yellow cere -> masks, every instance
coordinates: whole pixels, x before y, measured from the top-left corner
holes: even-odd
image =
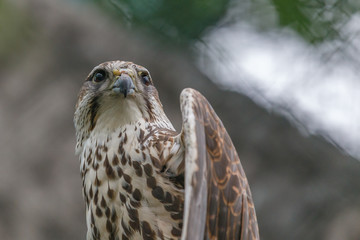
[[[119,70],[115,69],[114,68],[113,73],[115,76],[120,76],[121,74],[121,72]]]

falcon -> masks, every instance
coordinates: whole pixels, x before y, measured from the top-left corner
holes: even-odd
[[[80,91],[74,116],[74,122],[76,130],[76,152],[79,156],[83,190],[86,208],[87,240],[156,239],[259,239],[257,220],[249,185],[237,153],[229,136],[222,123],[205,97],[195,90],[188,88],[183,90],[180,96],[182,119],[182,129],[180,133],[176,132],[173,126],[165,114],[149,71],[143,67],[127,61],[110,61],[96,66],[89,74]]]

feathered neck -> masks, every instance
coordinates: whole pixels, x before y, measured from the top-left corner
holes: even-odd
[[[141,126],[154,125],[161,128],[169,129],[174,131],[174,128],[164,112],[161,104],[158,99],[153,99],[149,98],[144,98],[143,102],[135,101],[126,99],[125,101],[120,101],[117,99],[106,99],[106,103],[104,100],[93,98],[86,101],[82,101],[77,107],[74,118],[74,122],[76,130],[77,141],[76,148],[76,154],[80,154],[86,140],[91,137],[107,135],[111,134],[121,129],[130,125],[135,125],[141,122]]]

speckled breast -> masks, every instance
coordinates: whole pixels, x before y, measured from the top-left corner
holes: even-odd
[[[85,143],[80,159],[84,198],[86,202],[87,240],[98,239],[176,239],[181,236],[183,205],[183,191],[179,189],[163,174],[162,169],[155,167],[154,160],[164,155],[164,148],[153,148],[151,143],[157,140],[147,135],[152,131],[142,129],[140,125],[129,126],[111,134],[93,134]]]

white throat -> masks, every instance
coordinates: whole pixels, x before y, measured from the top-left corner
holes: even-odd
[[[138,121],[143,117],[143,112],[139,109],[138,105],[135,101],[129,100],[122,101],[118,99],[115,99],[106,101],[113,101],[113,103],[101,104],[102,107],[99,110],[97,114],[99,116],[96,122],[95,128],[91,131],[95,134],[99,132],[112,132],[121,127]]]

